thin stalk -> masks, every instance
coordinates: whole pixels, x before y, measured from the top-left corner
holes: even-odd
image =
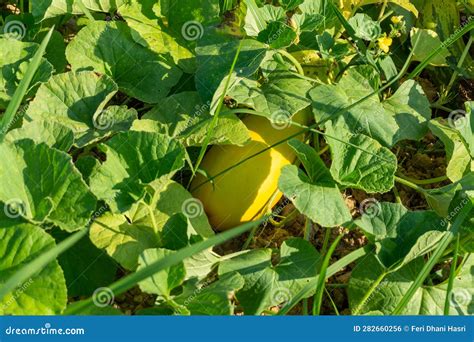
[[[379,275],[379,276],[371,285],[367,292],[366,292],[361,300],[356,306],[352,312],[352,315],[358,315],[363,307],[366,303],[367,301],[388,273],[384,272]]]
[[[277,51],[290,61],[294,65],[297,70],[298,74],[305,76],[304,70],[303,69],[301,65],[296,58],[289,53],[285,50],[279,50]]]
[[[329,266],[325,275],[325,279],[329,278],[338,272],[345,267],[364,256],[373,251],[374,246],[367,245],[352,252],[340,259],[330,266]],[[319,280],[319,275],[318,275],[313,279],[284,306],[278,313],[278,315],[285,315],[296,305],[303,299],[308,297],[314,290]]]
[[[429,179],[419,180],[411,178],[402,174],[398,173],[398,176],[403,179],[417,185],[428,185],[442,182],[449,179],[446,175],[445,175],[438,177]]]
[[[471,34],[463,52],[461,56],[457,65],[457,67],[459,70],[462,66],[467,55],[470,50],[471,46],[473,42],[473,35]],[[459,74],[457,70],[456,69],[453,73],[451,78],[446,89],[445,93],[448,94]]]
[[[323,292],[325,288],[326,274],[331,257],[340,241],[343,235],[341,233],[331,245],[327,253],[326,253],[320,269],[317,286],[316,289],[316,293],[314,297],[313,308],[313,315],[315,316],[320,314],[321,307],[323,295]]]
[[[224,104],[224,99],[226,95],[232,76],[239,57],[243,42],[242,39],[239,44],[227,78],[222,94],[219,100],[218,106],[209,126],[208,131],[202,146],[195,166],[192,171],[192,174],[189,181],[187,188],[189,187],[196,174],[196,170],[198,170],[201,163],[204,157],[206,151],[211,139],[213,132],[218,121],[218,118]]]
[[[449,231],[445,232],[441,240],[429,259],[425,264],[415,280],[410,287],[405,293],[401,300],[393,311],[392,315],[400,315],[413,297],[418,289],[429,275],[432,269],[441,257],[446,249],[452,241],[454,237],[469,214],[473,206],[473,202],[468,202],[461,210],[456,218]]]
[[[87,16],[90,21],[94,22],[95,20],[95,19],[87,7],[83,4],[82,0],[76,0],[76,3],[79,7],[82,12]]]
[[[402,184],[407,186],[408,187],[421,193],[425,193],[425,190],[417,185],[413,183],[412,182],[405,179],[401,178],[397,176],[395,176],[395,181]]]
[[[325,255],[326,253],[329,242],[330,236],[331,236],[331,232],[332,228],[324,227],[325,231],[323,243],[323,245],[320,252],[322,254],[320,255]]]
[[[108,287],[116,297],[117,296],[127,291],[135,286],[140,282],[150,277],[159,272],[175,265],[187,258],[203,251],[209,248],[223,243],[242,234],[263,222],[264,218],[253,222],[247,223],[194,244],[179,250],[163,258],[152,263],[141,269],[122,278]],[[93,298],[89,298],[78,303],[74,306],[67,310],[65,314],[70,315],[78,314],[83,310],[94,305]],[[0,291],[3,291],[3,287]]]
[[[340,314],[336,305],[332,297],[327,289],[327,286],[330,284],[326,284],[326,287],[324,289],[326,294],[330,301],[332,307],[336,315],[339,316]]]
[[[454,253],[452,260],[448,282],[447,291],[445,300],[444,311],[444,315],[449,315],[450,309],[451,300],[451,296],[455,278],[457,265],[457,261],[459,252],[460,240],[460,234],[457,234],[455,246]]]
[[[308,241],[310,240],[310,235],[312,228],[312,223],[310,219],[308,218],[306,218],[305,224],[304,239]],[[303,315],[307,315],[309,314],[308,305],[308,299],[306,298],[302,300],[303,310]]]
[[[388,4],[388,0],[384,0],[382,6],[381,10],[378,17],[378,21],[381,22],[383,17],[384,17],[384,15],[386,8]]]
[[[49,31],[44,38],[35,54],[31,60],[26,71],[25,75],[20,82],[1,120],[0,127],[0,139],[7,133],[18,110],[24,98],[27,93],[34,76],[36,73],[40,65],[47,46],[54,30],[54,25]]]

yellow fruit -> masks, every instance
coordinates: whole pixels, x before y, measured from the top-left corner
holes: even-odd
[[[215,178],[212,185],[210,181],[202,185],[207,179],[201,175],[196,176],[191,186],[192,195],[201,201],[211,224],[217,230],[225,230],[259,218],[268,206],[274,206],[282,196],[278,189],[278,181],[282,167],[295,161],[296,155],[286,142],[269,149]],[[213,146],[206,154],[200,167],[207,172],[209,177],[214,176],[245,159],[286,138],[299,132],[302,129],[294,126],[278,126],[272,123],[266,118],[251,115],[242,120],[249,130],[251,139],[245,146]],[[305,125],[309,123],[311,112],[309,108],[295,115],[291,120]],[[303,135],[299,135],[298,139],[303,139]]]

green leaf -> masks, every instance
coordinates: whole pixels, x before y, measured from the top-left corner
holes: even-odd
[[[181,69],[187,73],[194,73],[196,66],[194,48],[190,42],[185,40],[182,36],[181,32],[174,34],[161,23],[159,13],[157,14],[154,10],[153,6],[158,5],[153,1],[147,0],[143,1],[129,2],[120,7],[120,13],[132,30],[131,34],[134,40],[138,43],[158,54],[170,54],[174,61]],[[182,7],[182,3],[180,5],[176,7]]]
[[[114,212],[123,212],[129,210],[133,204],[143,198],[146,185],[163,176],[171,176],[184,165],[184,149],[179,143],[164,135],[155,133],[130,131],[125,133],[119,133],[105,143],[100,145],[107,158],[91,177],[90,186],[92,191],[97,197],[106,201]]]
[[[423,258],[417,258],[400,269],[387,275],[372,293],[362,308],[360,314],[371,314],[371,312],[378,311],[386,315],[391,314],[398,303],[422,269],[424,264]],[[436,285],[424,285],[418,288],[403,312],[404,315],[442,315],[447,291],[447,282]],[[372,254],[359,261],[352,273],[348,288],[349,304],[352,308],[360,302],[366,291],[384,270]],[[450,315],[468,315],[473,313],[473,304],[472,297],[474,293],[472,286],[473,279],[470,270],[472,266],[472,258],[471,256],[455,279],[450,308]]]
[[[236,272],[230,272],[221,276],[219,280],[209,285],[205,283],[196,288],[191,288],[175,298],[174,301],[186,307],[192,315],[234,315],[234,307],[230,300],[230,297],[244,286],[244,280],[242,276]]]
[[[198,69],[195,75],[197,81],[196,87],[201,97],[205,102],[211,100],[222,81],[229,74],[229,68],[235,57],[238,46],[242,44],[240,54],[234,69],[238,77],[247,77],[253,75],[259,68],[267,53],[267,48],[264,44],[252,39],[245,39],[241,41],[217,32],[209,31],[206,32],[196,48]]]
[[[106,23],[97,21],[90,24],[79,32],[66,49],[66,56],[74,71],[78,71],[86,69],[109,75],[118,85],[121,90],[130,96],[147,103],[157,103],[168,94],[170,90],[178,81],[182,73],[167,56],[156,53],[135,42],[127,25],[121,22]]]
[[[474,171],[474,162],[470,154],[469,147],[461,135],[460,131],[454,128],[454,122],[450,121],[450,125],[447,125],[446,122],[441,119],[434,119],[429,122],[429,128],[443,143],[445,147],[448,163],[446,171],[446,174],[451,181],[455,182],[460,180],[464,176]],[[463,125],[467,125],[467,119],[462,119]]]
[[[181,229],[178,222],[169,220],[176,214],[181,214],[186,206],[195,203],[191,195],[179,184],[170,180],[161,179],[153,184],[155,193],[150,204],[141,204],[135,209],[124,215],[115,215],[108,212],[95,220],[91,227],[90,236],[91,240],[98,248],[105,249],[109,255],[127,269],[134,270],[137,266],[139,256],[145,249],[165,247],[169,249],[176,246],[177,240],[174,234],[178,234],[180,241],[183,235],[177,232]],[[188,238],[193,234],[209,238],[213,233],[206,216],[202,209],[189,217],[190,224],[186,233]],[[214,258],[206,254],[196,255],[191,259],[186,259],[185,263],[189,262],[187,268],[190,274],[207,273],[214,262]],[[154,215],[154,224],[150,216],[150,208]],[[194,269],[188,267],[192,264]]]
[[[279,0],[279,3],[288,11],[290,11],[295,9],[305,1],[303,0]]]
[[[32,7],[33,11],[32,12],[38,21],[49,18],[66,14],[83,14],[78,4],[79,0],[36,0]],[[81,0],[84,6],[88,9],[94,11],[107,13],[112,12],[126,0]]]
[[[311,244],[303,239],[294,238],[284,241],[281,247],[279,261],[274,267],[271,262],[272,256],[271,249],[258,249],[248,251],[230,259],[221,262],[219,266],[219,274],[223,275],[227,273],[236,271],[242,275],[245,281],[245,285],[237,294],[237,298],[247,315],[259,314],[264,310],[288,301],[302,289],[312,279],[316,276],[320,256]]]
[[[290,46],[296,40],[297,36],[296,32],[292,28],[286,24],[280,21],[276,21],[268,24],[266,28],[259,33],[257,39],[262,42],[266,44],[273,49],[278,49]]]
[[[56,315],[61,313],[66,306],[67,300],[67,291],[63,273],[57,261],[51,261],[39,272],[24,282],[13,291],[0,298],[0,315]],[[10,219],[4,216],[4,210],[0,210],[0,286],[3,286],[12,275],[39,255],[55,246],[54,240],[42,229],[30,224],[16,224],[12,227],[4,223]],[[0,202],[2,209],[5,204]]]
[[[307,92],[311,89],[311,84],[300,76],[290,72],[277,70],[271,73],[266,81],[261,86],[258,82],[247,79],[243,79],[232,87],[228,92],[228,96],[231,96],[235,101],[241,105],[250,107],[261,113],[263,113],[269,118],[276,116],[281,113],[290,117],[300,111],[308,107],[310,103],[306,96]]]
[[[470,101],[465,103],[465,107],[466,109],[464,117],[460,117],[456,121],[455,118],[451,118],[455,127],[457,128],[464,141],[468,147],[471,156],[474,160],[474,101]]]
[[[185,270],[184,265],[182,262],[154,274],[153,276],[139,283],[140,289],[147,293],[156,294],[165,298],[166,299],[170,298],[172,290],[178,286],[181,285],[185,277]],[[174,252],[166,249],[147,249],[140,255],[138,263],[138,270],[142,269],[155,261],[163,258],[173,253]]]
[[[114,81],[106,75],[100,76],[93,72],[85,72],[69,72],[53,76],[48,82],[41,85],[35,98],[31,103],[27,111],[27,119],[32,120],[53,120],[73,130],[77,145],[81,147],[116,132],[129,129],[137,114],[135,110],[117,106],[104,107],[117,92],[118,88]]]
[[[134,129],[147,131],[158,132],[165,134],[171,137],[176,138],[186,146],[200,146],[204,141],[209,130],[209,127],[213,117],[209,112],[209,104],[205,104],[200,100],[199,95],[195,92],[184,92],[168,97],[143,116],[143,119],[152,119],[154,122],[140,121],[134,122]],[[217,124],[214,129],[210,144],[215,145],[223,145],[227,144],[236,145],[242,145],[249,140],[249,134],[247,128],[235,114],[223,114],[219,116]]]
[[[22,42],[15,39],[0,38],[0,45],[3,47],[0,51],[0,63],[1,67],[0,78],[0,109],[6,109],[6,108],[17,88],[20,82],[23,78],[31,62],[31,60],[38,48],[38,44]],[[52,74],[53,68],[51,64],[44,58],[42,58],[41,63],[30,84],[30,89],[39,83],[47,81]]]
[[[380,24],[376,21],[372,20],[371,17],[364,13],[357,13],[348,20],[348,22],[354,30],[356,36],[367,41],[373,41],[381,35],[382,31]]]
[[[69,249],[58,257],[58,262],[63,270],[66,281],[69,297],[84,296],[89,296],[93,294],[96,289],[109,285],[115,279],[117,268],[115,262],[105,253],[94,246],[91,242],[87,235]],[[58,242],[64,240],[69,234],[55,229],[52,233],[53,236]]]
[[[267,24],[264,15],[265,9],[257,6],[255,0],[244,0],[247,9],[245,17],[245,22],[244,29],[248,36],[255,37],[262,31],[266,28]],[[274,7],[269,5],[264,8]]]
[[[306,174],[299,170],[297,166],[291,165],[283,167],[279,181],[279,188],[285,196],[289,198],[300,212],[305,215],[313,221],[325,227],[333,227],[344,223],[350,220],[351,216],[337,185],[321,159],[313,148],[295,139],[289,142],[290,146],[295,150],[299,158],[302,162],[306,170]]]
[[[4,181],[0,186],[0,200],[17,208],[18,214],[39,223],[44,222],[52,223],[69,232],[77,230],[87,225],[95,208],[96,200],[84,182],[80,174],[74,167],[70,156],[61,151],[50,148],[45,143],[37,145],[31,140],[23,140],[13,143],[0,143],[0,150],[0,179],[10,179],[9,183]]]
[[[412,44],[412,48],[414,48],[414,44],[418,41],[416,47],[413,52],[414,54],[414,60],[418,61],[422,61],[429,56],[430,52],[440,47],[442,43],[438,35],[435,31],[428,29],[413,28],[410,33],[411,40]],[[447,58],[451,55],[446,47],[443,50],[430,60],[430,64],[436,66],[447,66]]]
[[[367,212],[361,218],[356,220],[355,224],[361,228],[377,246],[377,256],[381,263],[388,269],[392,267],[404,265],[417,258],[429,252],[436,246],[443,234],[442,233],[447,229],[448,223],[432,211],[409,211],[400,204],[386,203],[380,203],[373,201],[371,211],[364,208]]]
[[[13,143],[20,140],[29,139],[33,140],[37,144],[44,143],[53,148],[67,152],[72,146],[74,142],[74,136],[72,130],[60,124],[52,121],[39,120],[24,124],[22,127],[10,131],[5,137],[5,141]]]
[[[397,167],[397,158],[388,148],[384,147],[374,139],[362,134],[354,134],[341,127],[334,127],[329,124],[326,127],[326,140],[331,149],[332,161],[330,171],[335,180],[340,184],[348,187],[361,189],[369,193],[384,193],[390,191],[394,185],[394,178]]]
[[[331,121],[335,127],[343,127],[355,134],[364,134],[378,141],[386,147],[390,147],[402,139],[419,140],[427,132],[427,124],[431,114],[429,103],[421,87],[413,81],[407,81],[401,85],[395,94],[384,102],[380,102],[377,96],[372,96],[366,100],[354,106],[360,99],[372,94],[373,90],[368,81],[357,71],[350,69],[347,75],[343,76],[337,85],[322,85],[316,87],[308,93],[313,101],[313,110],[317,123]]]
[[[46,49],[45,58],[51,63],[55,70],[55,73],[63,73],[67,65],[67,62],[65,54],[66,45],[64,41],[64,38],[61,33],[57,31],[53,31],[50,40]],[[36,43],[40,44],[45,37],[49,31],[45,30],[39,32],[34,39]]]

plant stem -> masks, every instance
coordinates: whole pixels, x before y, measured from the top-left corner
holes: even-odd
[[[381,22],[383,17],[384,17],[384,13],[388,3],[388,0],[384,0],[382,6],[381,10],[379,14],[378,21]]]
[[[461,68],[473,42],[473,35],[471,34],[463,52],[461,56],[457,65],[458,70],[459,69]],[[459,73],[456,69],[453,73],[451,78],[446,89],[445,93],[448,94],[452,87]]]
[[[308,218],[306,218],[305,224],[304,239],[308,241],[310,240],[310,235],[312,228],[312,223],[310,219]],[[306,298],[302,300],[303,308],[303,315],[307,315],[309,314],[308,309],[308,299]]]
[[[397,176],[395,176],[395,181],[397,181],[397,182],[407,186],[408,187],[421,193],[424,193],[425,191],[425,190],[412,182],[408,180],[401,178]]]
[[[95,20],[95,19],[87,7],[86,8],[82,1],[83,0],[76,0],[76,2],[82,12],[87,16],[90,21],[94,22]]]
[[[373,251],[374,247],[370,245],[366,245],[350,253],[329,266],[325,275],[325,279],[329,278],[353,262]],[[308,297],[314,290],[319,280],[319,275],[318,275],[313,279],[297,294],[278,312],[278,315],[285,315],[296,305],[303,299]]]
[[[392,189],[394,193],[395,198],[397,203],[402,204],[402,201],[398,190],[395,185]]]
[[[452,261],[448,283],[447,291],[445,300],[444,311],[444,315],[449,315],[451,300],[451,295],[454,283],[455,276],[456,272],[458,255],[459,251],[460,241],[460,234],[457,234],[454,253],[452,260]]]
[[[288,59],[295,67],[300,75],[305,76],[304,71],[301,65],[296,58],[289,53],[285,50],[278,50],[278,52]]]
[[[329,241],[331,233],[331,228],[324,227],[325,231],[323,243],[323,245],[321,249],[321,255],[325,255],[326,253],[327,248]]]
[[[417,185],[426,185],[438,183],[442,182],[449,179],[446,175],[434,178],[422,180],[417,180],[409,177],[402,174],[398,173],[398,176],[403,179]]]
[[[432,269],[438,261],[457,233],[461,225],[469,214],[473,206],[473,204],[470,200],[461,210],[458,214],[450,230],[444,233],[444,235],[428,261],[427,261],[415,280],[406,292],[399,303],[393,311],[392,315],[400,315],[413,297],[419,287],[423,285],[423,283],[430,273]]]
[[[361,300],[356,306],[352,312],[352,315],[358,315],[360,311],[363,307],[369,298],[371,296],[378,286],[380,284],[387,274],[386,272],[382,272],[372,284]]]

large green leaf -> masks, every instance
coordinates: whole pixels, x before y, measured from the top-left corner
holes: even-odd
[[[67,300],[67,290],[63,273],[57,261],[53,261],[32,277],[27,280],[20,286],[0,299],[0,315],[51,315],[60,314],[66,306]],[[54,247],[54,240],[42,229],[33,225],[15,221],[8,217],[0,209],[0,287],[11,276],[42,253]],[[0,206],[4,209],[4,203],[0,202]]]
[[[175,62],[184,72],[191,73],[195,71],[196,63],[195,59],[194,48],[190,46],[190,42],[184,39],[181,34],[174,34],[161,23],[159,13],[157,14],[155,9],[156,1],[144,0],[139,1],[129,2],[120,7],[120,14],[125,19],[132,30],[131,33],[135,41],[140,44],[159,54],[164,54],[169,53]],[[182,7],[181,5],[176,7]]]
[[[39,120],[24,124],[22,127],[10,131],[5,137],[5,141],[13,142],[20,140],[29,139],[33,140],[36,144],[45,143],[49,146],[66,152],[71,148],[74,142],[74,136],[72,130],[60,124],[52,121]]]
[[[432,211],[409,211],[400,204],[375,202],[371,211],[366,213],[360,218],[355,221],[355,224],[361,228],[377,246],[377,256],[380,261],[387,269],[396,266],[406,264],[418,257],[427,253],[433,249],[439,241],[443,232],[447,230],[448,223]]]
[[[156,103],[166,96],[170,90],[178,81],[182,72],[167,55],[158,54],[135,42],[127,25],[121,22],[115,22],[109,23],[96,21],[81,30],[68,46],[66,52],[67,59],[75,71],[87,69],[92,69],[97,72],[106,74],[112,77],[122,91],[128,95],[148,103]]]
[[[49,147],[44,143],[37,145],[31,140],[21,140],[14,143],[0,143],[0,178],[9,181],[0,183],[0,200],[10,205],[10,209],[16,212],[15,216],[23,216],[37,222],[47,222],[52,223],[67,231],[74,231],[86,226],[96,205],[96,199],[89,190],[78,171],[74,167],[70,156],[63,152]]]
[[[474,101],[470,101],[465,103],[466,112],[464,118],[460,118],[460,123],[457,127],[462,137],[467,145],[471,156],[474,160]],[[456,122],[454,122],[454,123],[456,127]]]
[[[237,294],[237,298],[244,309],[245,314],[259,314],[264,310],[289,301],[295,295],[312,279],[316,277],[320,256],[311,244],[303,239],[294,238],[285,241],[281,246],[279,262],[273,267],[272,262],[272,253],[270,249],[258,249],[248,251],[230,259],[220,262],[219,269],[220,275],[236,271],[242,275],[245,281],[245,285]]]
[[[178,246],[182,239],[180,220],[169,220],[176,214],[182,214],[186,206],[197,203],[187,191],[179,184],[173,181],[161,179],[153,184],[155,193],[149,205],[142,204],[125,215],[107,213],[95,220],[91,227],[90,236],[92,241],[98,248],[105,249],[107,253],[124,267],[131,270],[136,269],[139,256],[145,249],[165,247],[169,249]],[[197,235],[208,237],[214,235],[203,209],[188,217],[190,225],[187,224],[186,239],[184,244],[188,245],[188,240],[191,235]],[[208,273],[212,265],[216,262],[216,258],[206,252],[202,252],[185,261],[187,269],[191,275],[201,276]],[[154,222],[150,217],[152,211],[154,218]]]
[[[159,295],[165,299],[170,299],[172,290],[178,286],[181,285],[184,280],[186,271],[183,263],[182,262],[155,274],[151,277],[139,283],[141,290],[147,293]],[[160,259],[173,253],[174,252],[166,249],[148,249],[143,252],[139,258],[138,270],[139,270]]]
[[[326,131],[327,134],[326,139],[331,149],[332,161],[330,170],[332,175],[337,182],[347,187],[358,188],[370,193],[378,192],[383,193],[390,191],[394,185],[394,178],[397,167],[397,158],[388,148],[384,147],[377,141],[363,134],[354,134],[341,127],[334,127],[330,124],[326,124]]]
[[[186,307],[192,315],[234,315],[234,306],[230,300],[234,293],[239,290],[244,286],[244,279],[238,272],[230,272],[223,275],[216,281],[210,284],[204,282],[195,286],[185,287],[182,294],[174,298],[175,302]]]
[[[117,267],[114,261],[105,253],[95,247],[86,235],[72,247],[58,257],[58,261],[64,273],[68,290],[68,297],[85,296],[89,296],[93,294],[95,290],[101,287],[108,286],[116,278]],[[60,230],[55,230],[51,233],[58,243],[70,235]]]
[[[446,174],[451,181],[455,182],[460,180],[465,175],[474,172],[474,161],[470,154],[469,147],[459,130],[455,129],[454,122],[450,120],[451,126],[441,119],[434,119],[429,122],[429,128],[443,143],[445,147],[448,163],[446,171]],[[468,125],[467,118],[461,120],[463,126]],[[468,138],[467,130],[466,128],[462,128]]]
[[[326,227],[333,227],[344,223],[350,220],[351,216],[337,185],[324,163],[313,148],[297,140],[292,140],[288,143],[296,152],[299,158],[302,162],[306,170],[306,174],[295,165],[291,165],[285,166],[282,170],[279,182],[279,188],[293,203],[298,210],[309,218],[314,222]]]
[[[0,109],[5,109],[23,77],[28,67],[29,62],[35,53],[39,45],[34,43],[27,43],[14,39],[0,38],[0,66]],[[31,87],[33,87],[39,83],[47,81],[53,72],[53,67],[44,57],[31,83]]]
[[[105,200],[114,212],[123,212],[130,209],[133,204],[144,197],[146,185],[164,176],[171,176],[184,165],[184,149],[180,143],[164,135],[155,133],[131,131],[124,133],[120,133],[100,146],[107,158],[91,177],[90,184],[91,189],[98,198]]]
[[[208,133],[210,124],[213,118],[209,112],[209,105],[203,104],[199,96],[196,92],[183,92],[178,94],[168,97],[143,116],[143,119],[152,119],[152,122],[142,121],[137,121],[133,124],[135,130],[157,131],[177,139],[187,146],[201,145],[204,141]],[[219,116],[209,144],[225,144],[242,145],[249,140],[249,134],[247,128],[235,114],[223,114]]]
[[[234,70],[239,77],[247,77],[253,75],[259,68],[267,53],[266,45],[255,40],[248,39],[240,40],[231,37],[218,32],[210,31],[206,31],[203,37],[200,41],[196,49],[197,57],[197,71],[195,75],[196,87],[200,95],[205,102],[211,100],[222,81],[228,74],[240,43],[241,45],[241,50]]]
[[[419,140],[427,132],[427,123],[431,116],[431,111],[428,100],[420,86],[411,80],[404,82],[393,96],[382,103],[376,95],[371,97],[349,109],[345,109],[374,92],[367,79],[358,72],[351,69],[336,85],[321,85],[308,92],[313,101],[313,109],[317,123],[331,121],[335,127],[343,127],[355,134],[361,133],[378,141],[386,147],[390,147],[399,141],[404,139]]]
[[[398,303],[416,278],[423,267],[425,261],[421,258],[417,258],[400,269],[387,275],[372,293],[362,307],[360,313],[365,314],[380,312],[387,315],[392,313]],[[442,315],[447,291],[447,282],[436,285],[424,285],[417,289],[414,296],[403,311],[403,315]],[[367,290],[385,270],[372,254],[361,260],[353,270],[348,288],[349,302],[350,307],[353,308],[360,303]],[[473,280],[471,268],[473,264],[471,256],[455,279],[450,301],[449,315],[466,315],[474,313],[474,304],[472,297],[474,293],[472,285]]]
[[[79,14],[83,13],[80,6],[78,4],[79,0],[35,0],[32,6],[32,12],[36,19],[40,20],[66,14]],[[118,8],[126,0],[80,0],[85,7],[93,11],[104,12],[110,12]]]
[[[35,98],[31,103],[27,111],[28,120],[53,120],[73,130],[77,145],[82,146],[118,131],[128,130],[137,115],[135,110],[124,107],[113,106],[105,109],[106,105],[119,89],[113,80],[106,75],[98,76],[93,72],[69,72],[53,76],[48,82],[41,85]]]
[[[311,89],[311,83],[294,73],[281,70],[275,70],[269,74],[265,82],[261,86],[258,82],[248,79],[243,79],[239,82],[235,84],[229,89],[228,94],[230,96],[241,105],[253,108],[257,111],[265,114],[270,118],[281,113],[290,117],[296,113],[308,107],[311,103],[306,96],[307,92]]]

